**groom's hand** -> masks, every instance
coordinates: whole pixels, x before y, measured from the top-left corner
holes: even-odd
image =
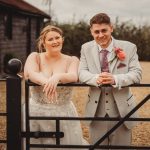
[[[110,73],[106,72],[102,72],[97,79],[97,84],[112,84],[110,85],[115,84],[115,80],[113,75]]]

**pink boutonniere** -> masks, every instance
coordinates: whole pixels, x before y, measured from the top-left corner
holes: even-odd
[[[123,61],[126,57],[126,55],[124,51],[123,50],[123,49],[115,47],[114,50],[116,54],[116,55],[120,61]]]

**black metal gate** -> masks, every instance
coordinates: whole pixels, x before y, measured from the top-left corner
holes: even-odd
[[[89,117],[56,117],[44,117],[30,116],[29,113],[29,100],[28,102],[29,94],[29,86],[39,86],[35,84],[27,81],[25,84],[25,99],[26,107],[25,111],[26,115],[26,131],[22,131],[21,128],[21,77],[17,75],[19,69],[11,69],[11,73],[7,78],[6,80],[0,80],[2,82],[6,82],[7,108],[6,113],[0,113],[0,116],[6,116],[7,120],[7,139],[5,140],[0,140],[0,143],[6,143],[7,147],[7,150],[22,150],[23,148],[23,144],[22,139],[25,138],[26,146],[26,150],[30,150],[30,148],[36,148],[34,149],[43,148],[68,148],[66,149],[75,148],[82,149],[87,148],[90,150],[94,150],[95,148],[100,149],[110,149],[108,148],[115,149],[141,149],[145,150],[148,149],[150,150],[150,146],[118,146],[114,145],[112,146],[102,145],[98,145],[101,143],[125,121],[150,121],[150,118],[130,118],[131,115],[136,111],[145,103],[150,99],[150,94],[149,94],[130,112],[123,118],[117,119],[119,118],[107,118],[97,117],[93,118]],[[62,145],[60,144],[60,140],[64,135],[64,133],[60,131],[60,121],[63,120],[91,120],[112,121],[118,121],[118,123],[109,131],[102,137],[93,145]],[[30,128],[29,124],[30,120],[55,120],[56,122],[56,132],[30,132]],[[30,142],[30,138],[43,138],[41,137],[56,138],[56,144],[54,145],[32,144]],[[61,84],[58,86],[89,86],[85,84],[76,83],[74,84],[67,84],[63,85]],[[130,85],[130,87],[140,87],[138,88],[146,87],[150,87],[150,84],[138,84],[134,85]]]

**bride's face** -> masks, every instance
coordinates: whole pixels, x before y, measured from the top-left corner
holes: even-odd
[[[63,43],[63,39],[61,35],[57,32],[53,31],[51,31],[47,33],[45,39],[44,44],[46,51],[56,52],[60,52],[62,48]]]

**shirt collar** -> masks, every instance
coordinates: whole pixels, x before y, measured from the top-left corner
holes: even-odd
[[[114,38],[112,37],[111,36],[112,40],[108,47],[106,48],[104,49],[107,49],[110,53],[113,49],[114,45]],[[98,47],[98,51],[100,52],[103,48],[100,48],[102,47],[98,44],[97,43]]]

